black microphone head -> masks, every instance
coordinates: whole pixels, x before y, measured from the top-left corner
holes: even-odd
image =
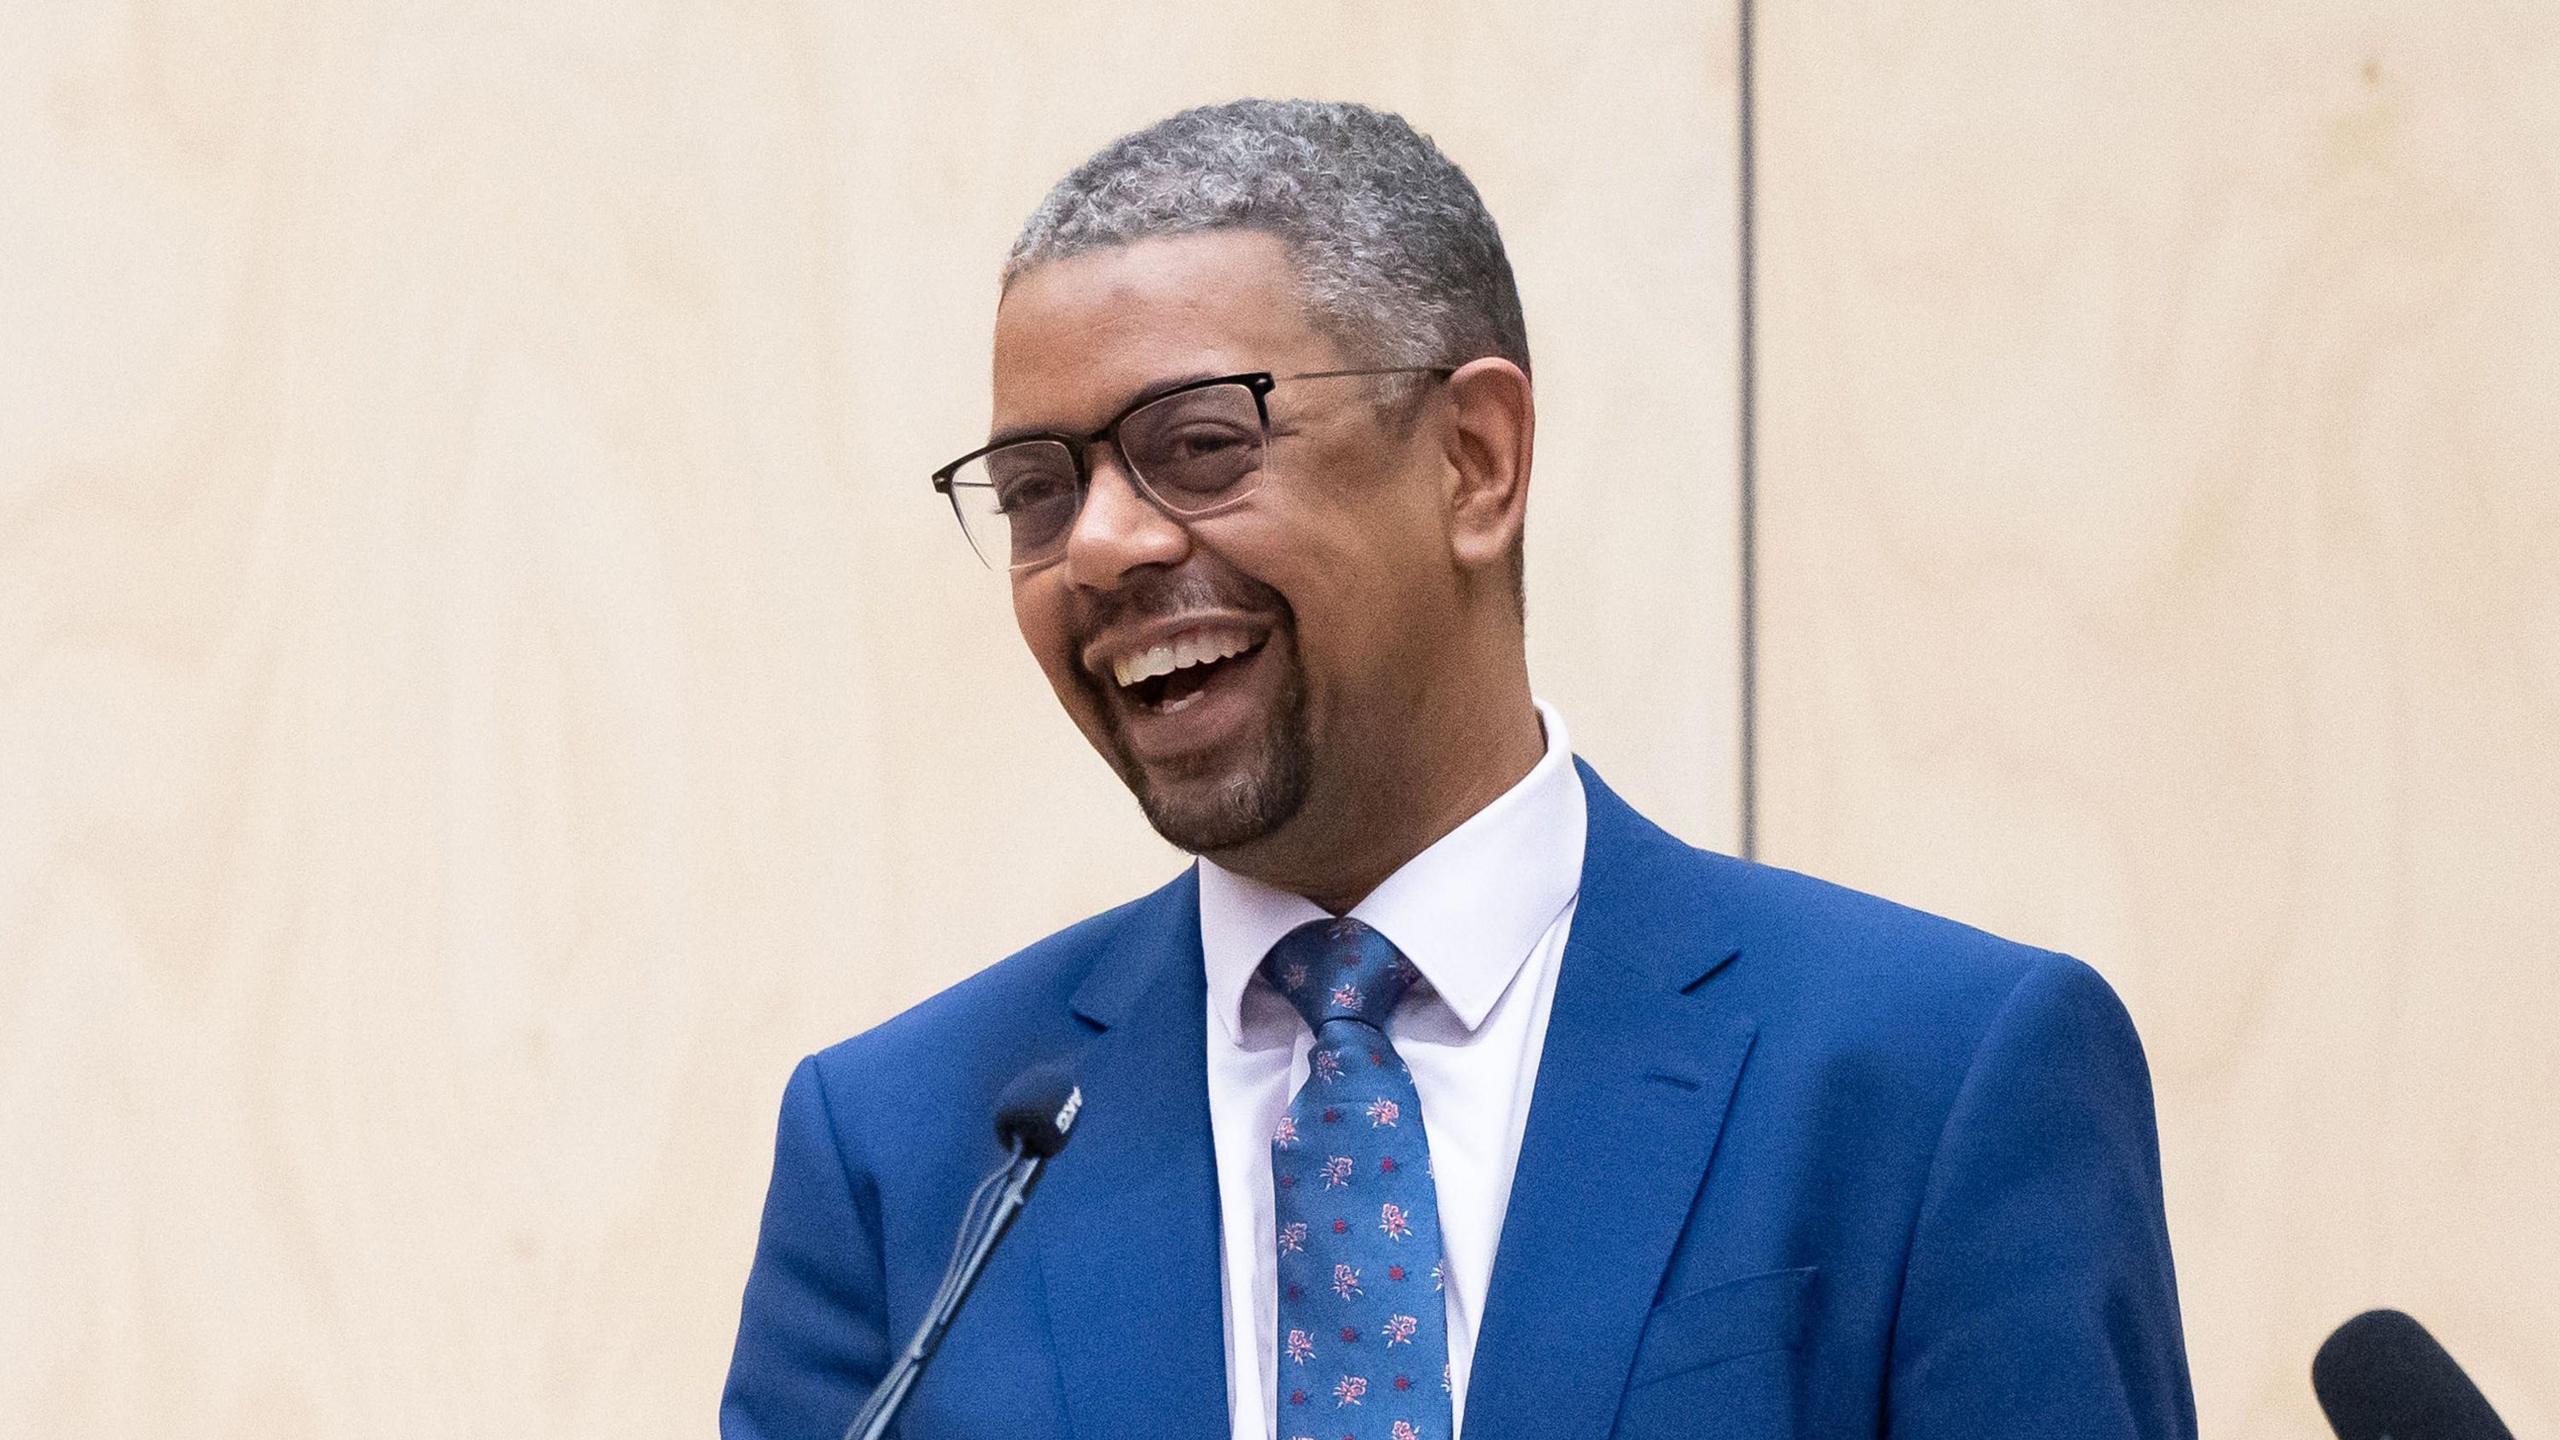
[[[2312,1364],[2313,1385],[2324,1412],[2340,1440],[2513,1440],[2509,1431],[2455,1361],[2423,1326],[2405,1313],[2387,1309],[2366,1312],[2341,1325],[2320,1348]]]
[[[1047,1159],[1065,1147],[1083,1100],[1070,1071],[1062,1064],[1044,1064],[1025,1070],[1006,1086],[998,1099],[995,1124],[998,1140],[1010,1148],[1018,1143],[1023,1153]]]

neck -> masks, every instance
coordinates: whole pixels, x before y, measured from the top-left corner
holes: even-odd
[[[1456,707],[1429,750],[1401,763],[1349,763],[1340,768],[1330,804],[1311,804],[1278,833],[1212,858],[1227,868],[1304,897],[1336,915],[1348,912],[1396,871],[1518,783],[1545,755],[1546,739],[1522,673],[1504,702]]]

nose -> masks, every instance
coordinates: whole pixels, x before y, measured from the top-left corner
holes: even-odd
[[[1187,530],[1142,494],[1112,445],[1094,447],[1085,500],[1067,536],[1063,559],[1069,581],[1080,588],[1105,590],[1117,587],[1131,571],[1150,565],[1170,566],[1185,558],[1190,544]]]

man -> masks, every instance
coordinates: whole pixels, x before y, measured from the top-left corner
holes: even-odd
[[[1562,717],[1532,700],[1524,659],[1520,553],[1534,425],[1525,328],[1498,234],[1465,176],[1400,120],[1356,106],[1247,102],[1188,112],[1114,143],[1061,182],[1031,218],[1008,263],[994,342],[994,437],[935,477],[983,558],[1009,575],[1020,630],[1067,711],[1165,836],[1200,860],[1162,890],[1057,934],[798,1069],[785,1097],[774,1175],[721,1419],[730,1437],[835,1437],[929,1304],[974,1182],[999,1159],[987,1123],[996,1093],[1029,1062],[1069,1059],[1087,1097],[1078,1127],[904,1411],[907,1436],[1098,1440],[1123,1435],[1573,1440],[1611,1436],[2177,1437],[2194,1434],[2142,1056],[2122,1007],[2088,968],[1801,877],[1694,850],[1645,822],[1572,758]]]

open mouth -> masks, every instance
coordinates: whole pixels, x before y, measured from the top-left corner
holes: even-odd
[[[1207,688],[1239,669],[1262,651],[1267,637],[1249,636],[1240,631],[1216,631],[1182,635],[1175,640],[1111,662],[1112,676],[1121,695],[1140,709],[1163,715],[1187,709]]]

